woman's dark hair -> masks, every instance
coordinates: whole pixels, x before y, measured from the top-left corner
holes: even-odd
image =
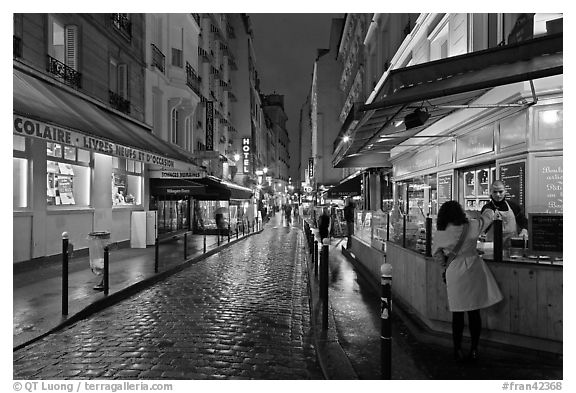
[[[460,204],[456,201],[448,201],[440,206],[437,218],[437,230],[445,230],[448,224],[461,225],[468,222],[466,215]]]

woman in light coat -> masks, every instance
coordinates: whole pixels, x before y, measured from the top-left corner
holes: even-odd
[[[476,249],[478,237],[492,221],[494,215],[486,214],[477,219],[468,219],[460,204],[455,201],[447,201],[440,208],[437,220],[437,231],[434,238],[433,253],[434,257],[444,263],[447,257],[449,264],[445,273],[449,309],[452,313],[452,330],[455,360],[464,360],[461,344],[464,327],[464,312],[467,312],[471,339],[471,348],[468,358],[475,362],[478,358],[478,346],[481,330],[481,324],[480,309],[491,306],[501,301],[503,297],[493,276],[483,259],[479,256]],[[465,231],[460,248],[456,247],[464,230]]]

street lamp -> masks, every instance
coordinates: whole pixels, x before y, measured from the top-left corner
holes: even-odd
[[[267,174],[268,170],[268,168],[266,167],[263,168],[263,173],[266,174]]]
[[[240,160],[240,154],[236,153],[235,153],[233,157],[234,157],[234,159],[236,162]]]

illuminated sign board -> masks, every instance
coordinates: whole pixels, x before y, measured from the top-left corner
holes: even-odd
[[[49,142],[53,142],[75,147],[99,153],[128,159],[142,162],[146,164],[153,164],[169,168],[175,168],[180,166],[177,161],[152,153],[115,143],[109,141],[45,123],[30,119],[22,116],[13,115],[13,134],[39,139]]]
[[[213,101],[207,101],[206,104],[206,151],[214,151],[214,142],[213,144],[214,136],[214,105]]]
[[[242,160],[243,172],[246,173],[250,173],[250,165],[251,153],[250,138],[242,138]]]

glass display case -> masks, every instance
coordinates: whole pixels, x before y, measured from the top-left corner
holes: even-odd
[[[490,186],[496,177],[496,170],[494,166],[489,166],[487,167],[477,168],[466,170],[462,172],[464,209],[471,211],[479,211],[490,199]]]

